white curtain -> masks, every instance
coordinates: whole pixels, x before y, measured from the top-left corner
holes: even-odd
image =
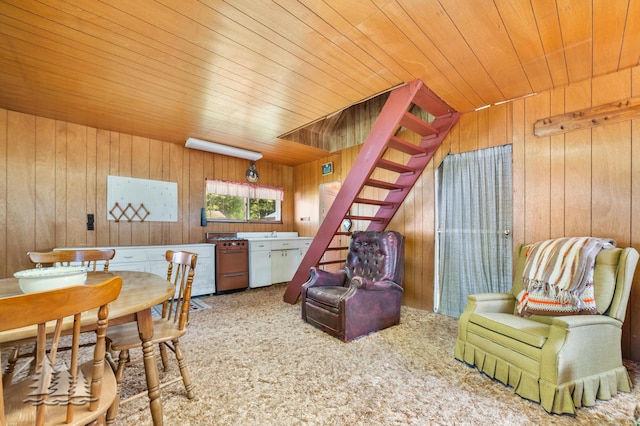
[[[283,188],[260,185],[255,185],[237,182],[233,182],[218,180],[206,179],[206,192],[221,195],[226,195],[246,198],[259,199],[268,199],[282,201],[283,199]]]
[[[512,213],[512,156],[511,144],[487,149],[447,156],[440,167],[437,175],[438,187],[436,265],[436,312],[458,318],[466,306],[468,294],[495,292],[509,292],[512,282],[512,244],[511,235]]]

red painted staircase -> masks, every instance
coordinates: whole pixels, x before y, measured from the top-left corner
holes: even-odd
[[[337,236],[350,234],[339,229],[343,221],[347,217],[353,221],[368,221],[367,230],[384,230],[429,162],[448,132],[458,120],[460,114],[453,110],[419,80],[414,81],[393,90],[390,95],[328,212],[292,280],[285,291],[284,302],[295,304],[300,296],[302,285],[308,280],[310,267],[333,263],[344,263],[344,259],[322,262],[323,255],[329,250],[343,250],[347,247],[330,247],[332,240]],[[404,164],[382,158],[388,150],[396,150],[408,155],[408,161]],[[401,126],[421,136],[419,145],[396,136]],[[414,104],[435,118],[429,123],[410,112]],[[395,182],[388,181],[371,177],[378,169],[394,173],[377,173],[376,175],[396,175]],[[371,215],[355,215],[349,214],[362,205],[376,212]],[[373,192],[382,195],[378,197],[362,196]]]

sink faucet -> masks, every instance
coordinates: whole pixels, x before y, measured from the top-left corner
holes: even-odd
[[[272,231],[270,234],[270,238],[276,238],[276,231]]]

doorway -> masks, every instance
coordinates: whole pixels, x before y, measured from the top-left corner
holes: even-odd
[[[319,202],[320,212],[319,216],[320,220],[319,225],[323,222],[337,196],[341,186],[341,182],[338,181],[334,182],[320,184],[319,189]],[[322,262],[333,261],[338,261],[346,256],[346,252],[339,250],[327,250],[324,254],[321,260]],[[348,245],[348,237],[345,236],[335,235],[328,247],[343,247]],[[322,269],[333,272],[341,269],[344,265],[340,263],[330,263],[322,266]]]
[[[436,170],[436,242],[434,292],[434,311],[457,318],[466,307],[468,295],[479,293],[508,292],[512,284],[512,155],[511,144],[486,149],[447,156]]]

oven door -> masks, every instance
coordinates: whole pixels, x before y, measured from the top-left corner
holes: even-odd
[[[217,247],[216,254],[216,292],[221,292],[231,290],[247,288],[249,285],[248,262],[248,250],[235,248],[227,249],[221,247]]]

